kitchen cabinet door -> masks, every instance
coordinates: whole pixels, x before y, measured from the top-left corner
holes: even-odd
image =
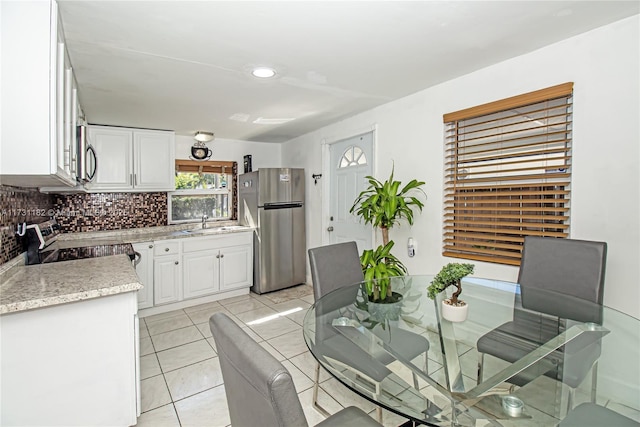
[[[174,177],[175,161],[175,138],[173,133],[163,132],[143,131],[137,131],[133,133],[134,141],[134,188],[144,191],[171,191],[175,189]]]
[[[220,289],[219,278],[219,266],[220,254],[218,250],[205,250],[191,253],[185,253],[183,256],[183,279],[184,299],[193,298],[208,295],[214,293]]]
[[[133,137],[132,132],[125,130],[100,127],[89,127],[89,139],[95,150],[98,163],[95,179],[92,183],[87,184],[87,188],[93,190],[109,191],[126,190],[132,188],[133,181],[132,160]]]
[[[138,309],[141,309],[153,307],[154,303],[153,298],[153,289],[154,283],[153,279],[154,275],[153,250],[154,246],[152,242],[134,243],[133,247],[136,252],[140,254],[140,258],[135,266],[136,272],[144,288],[137,292]]]
[[[181,267],[179,255],[168,255],[154,258],[154,305],[158,305],[180,301],[182,299],[181,292],[182,285],[181,276]]]
[[[95,147],[98,167],[95,180],[85,187],[92,192],[103,191],[117,192],[146,191],[171,191],[175,189],[174,179],[175,161],[175,133],[166,131],[150,131],[128,128],[97,126],[89,126],[89,141]]]
[[[2,42],[1,63],[14,65],[2,67],[2,96],[1,100],[2,122],[0,129],[0,140],[2,155],[0,162],[1,179],[3,184],[24,187],[38,187],[59,185],[74,186],[76,181],[70,172],[69,161],[65,162],[64,129],[66,81],[65,70],[71,66],[66,53],[64,35],[59,19],[57,1],[26,1],[4,2],[0,4],[1,13],[0,38]]]
[[[253,270],[252,246],[248,244],[241,246],[227,247],[220,249],[220,290],[225,290],[251,286],[253,278],[252,275]]]

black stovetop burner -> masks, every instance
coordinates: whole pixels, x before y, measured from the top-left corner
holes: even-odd
[[[27,242],[27,265],[48,263],[123,254],[128,255],[132,261],[136,259],[136,253],[130,243],[98,244],[99,245],[64,248],[59,248],[56,242],[56,238],[61,232],[60,227],[54,219],[37,224],[24,225],[20,234],[26,236]]]
[[[70,248],[59,249],[55,249],[48,251],[42,251],[40,254],[41,263],[47,263],[72,260],[91,258],[114,255],[125,254],[129,256],[131,260],[135,260],[135,252],[132,245],[129,243],[122,243],[120,244],[98,245],[94,246]]]

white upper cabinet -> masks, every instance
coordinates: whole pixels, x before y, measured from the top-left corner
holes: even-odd
[[[66,50],[63,30],[58,14],[57,2],[40,0],[36,1],[24,1],[0,2],[0,23],[2,44],[1,57],[1,99],[0,180],[1,184],[29,187],[63,184],[69,186],[75,185],[75,167],[73,163],[75,147],[73,113],[73,72]]]
[[[133,131],[115,128],[95,127],[91,126],[88,133],[89,141],[94,148],[96,153],[97,163],[96,173],[94,181],[86,185],[86,188],[92,190],[127,190],[133,188],[132,164],[133,146]]]
[[[133,135],[134,137],[134,187],[139,190],[150,191],[173,191],[175,188],[175,134],[172,132],[148,131],[135,131]]]
[[[89,141],[96,151],[97,169],[95,180],[85,186],[91,192],[102,191],[116,192],[123,191],[172,191],[175,187],[174,181],[175,159],[175,133],[168,131],[156,131],[104,126],[89,126]]]

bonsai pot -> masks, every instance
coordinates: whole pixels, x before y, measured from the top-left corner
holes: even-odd
[[[450,299],[443,300],[441,305],[442,313],[443,318],[452,322],[461,322],[467,319],[468,312],[468,303],[459,300],[459,305],[451,305]]]

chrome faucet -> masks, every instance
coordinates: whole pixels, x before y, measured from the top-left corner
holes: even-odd
[[[207,228],[207,224],[206,221],[208,218],[209,217],[205,214],[203,214],[202,219],[202,228],[205,229]]]

